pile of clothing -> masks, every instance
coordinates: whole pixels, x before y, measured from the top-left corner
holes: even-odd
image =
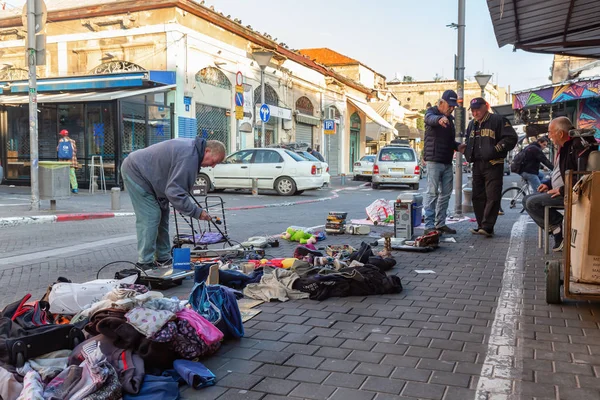
[[[225,336],[243,336],[243,328],[225,333],[215,325],[223,321],[222,314],[218,307],[224,305],[223,296],[217,305],[205,286],[195,287],[194,295],[187,301],[163,297],[162,293],[149,290],[146,286],[114,280],[93,281],[86,284],[74,284],[63,279],[52,286],[41,301],[29,302],[29,296],[5,307],[0,316],[0,398],[4,400],[83,399],[97,400],[128,399],[179,399],[179,385],[187,384],[197,389],[215,384],[215,375],[197,360],[215,354]],[[96,300],[82,306],[77,301],[94,292]],[[213,313],[217,310],[219,317],[212,321],[207,308]]]
[[[385,258],[374,255],[371,246],[363,242],[358,250],[349,255],[342,253],[337,257],[329,257],[309,246],[298,246],[293,256],[297,259],[289,269],[263,267],[261,281],[256,283],[248,283],[243,289],[243,294],[248,297],[265,301],[277,300],[282,301],[307,298],[315,300],[323,300],[330,297],[360,296],[398,293],[402,291],[401,279],[395,275],[387,275],[386,272],[395,266],[396,262],[393,258]]]

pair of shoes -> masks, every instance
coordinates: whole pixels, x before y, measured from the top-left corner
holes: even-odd
[[[554,241],[553,252],[558,252],[562,251],[564,243],[563,235],[562,232],[562,228],[558,233],[554,234],[553,233]]]
[[[456,234],[457,232],[457,231],[445,225],[443,226],[442,226],[435,228],[438,231],[442,233],[452,234]]]
[[[72,189],[71,191],[73,192],[71,193],[78,194],[78,189]]]

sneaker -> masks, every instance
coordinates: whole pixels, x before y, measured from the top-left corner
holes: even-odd
[[[78,189],[72,189],[71,191],[73,192],[71,193],[78,194]]]
[[[471,228],[469,231],[473,234],[481,234],[480,232],[481,228],[479,227],[475,228]]]
[[[152,269],[156,267],[156,263],[152,262],[153,263],[142,263],[136,262],[136,268],[146,271]]]
[[[163,261],[159,261],[157,260],[155,264],[155,267],[160,268],[168,268],[172,267],[173,261],[172,259],[170,259]]]
[[[457,232],[457,231],[445,225],[444,226],[438,227],[435,229],[443,233],[452,234],[456,234]]]
[[[562,251],[564,243],[563,235],[562,230],[556,234],[553,235],[554,239],[553,253],[554,252],[558,252]]]

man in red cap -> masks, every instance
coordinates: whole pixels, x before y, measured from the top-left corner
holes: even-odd
[[[500,208],[504,169],[504,160],[510,150],[517,146],[518,136],[508,120],[500,115],[489,113],[489,105],[482,97],[471,99],[470,106],[473,117],[466,130],[467,144],[464,154],[468,162],[473,163],[473,182],[472,201],[477,223],[477,228],[470,229],[472,233],[492,237],[494,233],[494,228]]]
[[[77,157],[77,149],[76,142],[68,136],[69,134],[68,130],[64,129],[58,133],[62,136],[58,143],[57,149],[58,157],[58,161],[67,161],[71,162],[70,173],[70,177],[71,191],[76,194],[78,191],[78,185],[75,170],[78,166]]]

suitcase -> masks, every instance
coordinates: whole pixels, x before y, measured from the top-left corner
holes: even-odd
[[[67,349],[71,350],[80,343],[84,341],[84,336],[81,330],[73,325],[69,324],[61,325],[47,325],[26,329],[20,326],[7,317],[0,317],[0,362],[14,366],[18,368],[22,367],[28,359],[35,358],[48,353],[59,350]]]

